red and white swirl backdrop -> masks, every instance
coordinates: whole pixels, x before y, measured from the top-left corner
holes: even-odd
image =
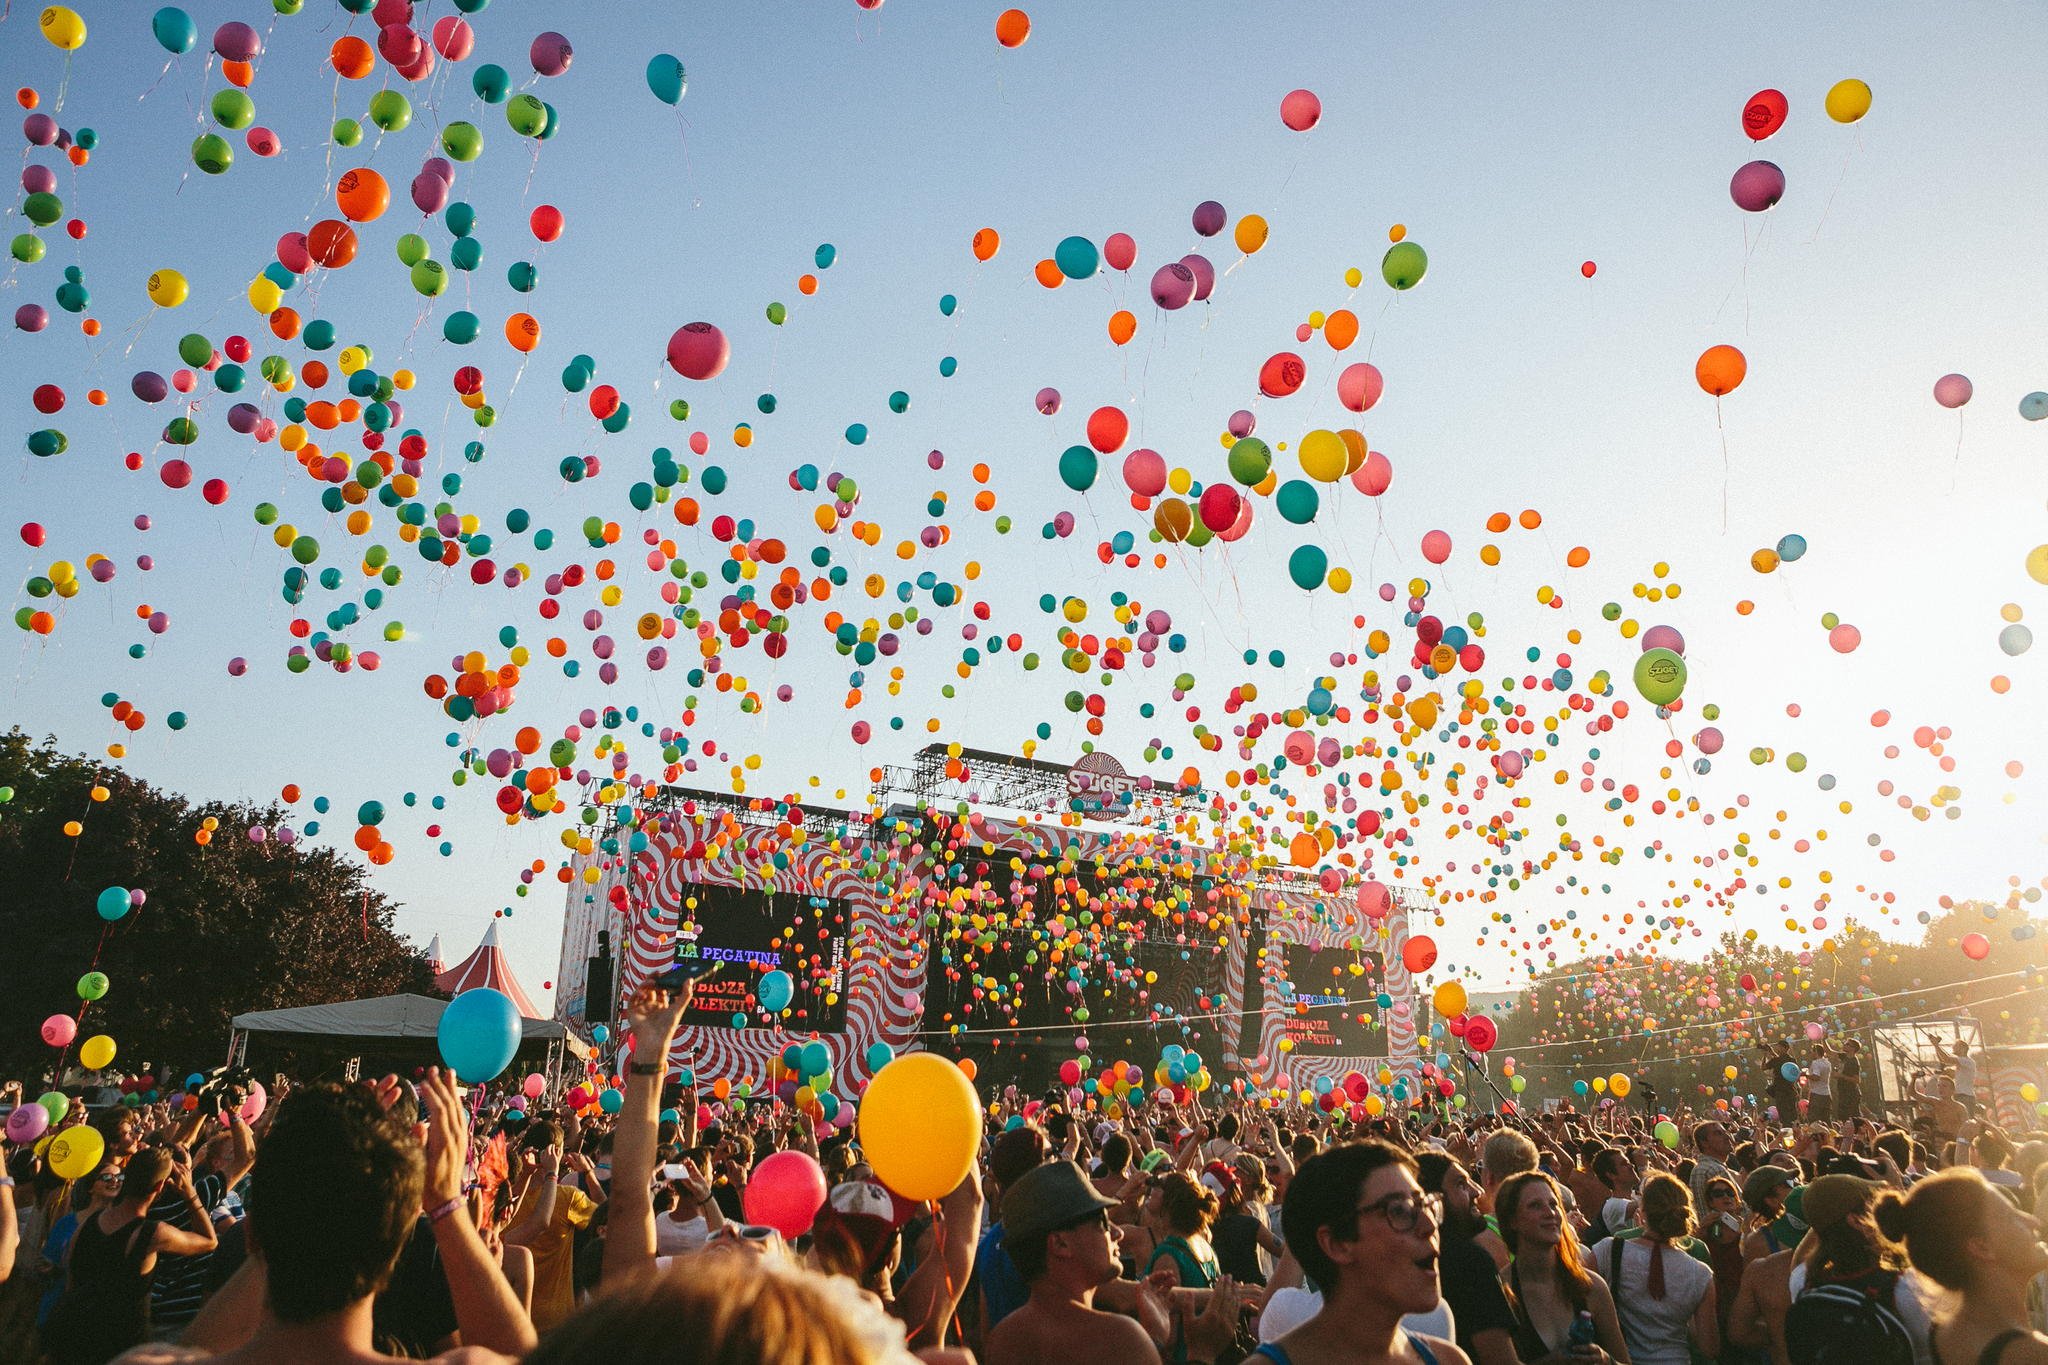
[[[1305,881],[1301,888],[1264,888],[1255,899],[1268,915],[1268,952],[1260,970],[1264,987],[1256,1067],[1270,1075],[1285,1075],[1296,1089],[1306,1086],[1322,1075],[1337,1080],[1354,1070],[1371,1076],[1383,1061],[1399,1070],[1414,1065],[1419,1058],[1415,985],[1403,959],[1410,932],[1407,908],[1395,897],[1387,915],[1377,922],[1366,916],[1351,896],[1327,894]],[[1321,948],[1349,945],[1358,940],[1380,953],[1385,969],[1384,991],[1393,1001],[1386,1014],[1388,1046],[1386,1057],[1289,1054],[1279,1051],[1288,1018],[1285,945],[1298,944]],[[1361,996],[1370,984],[1361,977]]]

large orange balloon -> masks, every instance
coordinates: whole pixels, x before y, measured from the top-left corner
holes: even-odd
[[[1000,246],[1000,235],[993,227],[986,227],[976,232],[972,240],[973,253],[978,261],[986,262],[997,254]]]
[[[389,206],[390,194],[388,183],[379,173],[365,166],[345,171],[337,182],[335,194],[337,207],[344,217],[355,222],[369,222],[381,217]]]
[[[375,65],[375,56],[370,44],[362,38],[350,35],[336,40],[330,52],[330,63],[342,77],[352,80],[362,79],[370,75]]]
[[[1358,318],[1349,309],[1340,309],[1330,314],[1326,319],[1322,330],[1325,340],[1334,350],[1343,351],[1353,344],[1359,334],[1360,326]]]
[[[346,223],[333,219],[318,221],[307,233],[307,252],[315,263],[328,268],[346,267],[355,257],[358,243],[354,230]]]
[[[1746,360],[1742,352],[1732,345],[1714,345],[1702,353],[1696,364],[1696,380],[1704,391],[1716,397],[1726,395],[1740,386],[1746,375]]]
[[[1024,10],[1012,8],[1005,11],[998,16],[995,27],[995,34],[1000,45],[1012,49],[1022,46],[1029,36],[1031,25],[1030,16]]]
[[[530,353],[539,343],[541,328],[537,320],[529,314],[522,312],[509,316],[505,324],[506,341],[516,350]]]
[[[1134,314],[1127,310],[1119,310],[1110,317],[1108,325],[1109,336],[1116,345],[1121,346],[1129,342],[1135,334],[1137,323]]]

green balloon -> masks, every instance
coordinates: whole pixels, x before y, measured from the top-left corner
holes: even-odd
[[[445,153],[454,161],[467,162],[475,160],[481,154],[483,143],[481,132],[475,125],[465,121],[459,121],[444,127],[441,138],[441,145]]]
[[[523,136],[537,137],[546,126],[548,121],[547,107],[538,97],[528,93],[521,93],[508,100],[505,109],[506,121],[513,131]]]
[[[408,98],[397,90],[378,91],[371,99],[368,110],[370,120],[384,132],[397,132],[408,126],[412,118],[412,109]]]
[[[1397,290],[1407,290],[1419,283],[1426,273],[1428,261],[1425,251],[1416,243],[1404,241],[1390,247],[1382,261],[1382,274],[1386,283]]]
[[[1276,505],[1281,516],[1290,523],[1304,525],[1314,520],[1319,508],[1319,495],[1313,485],[1303,480],[1288,480],[1277,490]]]
[[[780,302],[771,302],[768,306],[766,312],[767,319],[774,325],[780,326],[785,322],[787,315],[786,306]]]
[[[200,333],[190,333],[181,338],[178,344],[178,353],[180,358],[187,366],[202,367],[210,361],[213,353],[212,343]]]
[[[1326,578],[1328,566],[1327,554],[1319,547],[1314,545],[1303,545],[1296,548],[1290,556],[1288,567],[1290,578],[1302,590],[1312,590],[1322,585]]]
[[[279,510],[273,503],[265,502],[257,505],[253,510],[252,514],[257,523],[261,525],[272,525],[278,520]]]
[[[16,261],[27,264],[34,264],[43,259],[46,251],[45,244],[31,233],[21,233],[14,238],[10,246],[10,253]]]
[[[477,69],[473,75],[472,84],[474,92],[488,103],[494,104],[504,100],[509,86],[509,74],[501,65],[487,63]]]
[[[363,135],[360,123],[352,118],[342,118],[335,121],[332,128],[331,139],[336,145],[347,148],[352,148],[360,144]]]
[[[398,239],[396,245],[397,256],[401,263],[409,268],[426,259],[429,253],[429,246],[426,240],[416,233],[406,233]]]
[[[1061,454],[1058,467],[1061,480],[1068,488],[1078,492],[1086,492],[1095,481],[1099,471],[1099,461],[1095,451],[1089,446],[1077,444],[1069,447]]]
[[[195,444],[198,437],[198,425],[192,418],[180,416],[171,420],[164,429],[162,438],[168,445],[187,446]]]
[[[76,991],[80,998],[86,1000],[98,1000],[106,994],[110,987],[109,979],[104,973],[93,971],[82,976],[77,983]]]
[[[214,120],[225,128],[237,131],[245,130],[253,124],[255,116],[255,107],[252,99],[242,90],[230,87],[217,92],[211,99],[210,108]]]
[[[464,345],[474,342],[479,333],[480,325],[478,317],[473,313],[466,311],[457,311],[449,316],[444,322],[443,330],[444,338],[453,344]]]
[[[54,224],[63,214],[63,203],[57,195],[47,192],[39,192],[28,195],[23,201],[22,212],[30,221],[38,226],[48,226]]]
[[[193,141],[191,148],[191,156],[194,164],[206,174],[217,175],[225,173],[233,162],[233,147],[223,138],[216,134],[206,134]]]
[[[687,421],[690,413],[690,407],[688,401],[679,398],[671,401],[669,408],[669,412],[672,419],[678,421]]]
[[[1644,651],[1636,661],[1633,672],[1634,685],[1645,700],[1656,706],[1668,706],[1682,695],[1688,676],[1687,666],[1683,657],[1672,650],[1660,647]]]
[[[1256,437],[1247,436],[1239,439],[1230,447],[1227,459],[1228,468],[1232,478],[1246,486],[1256,486],[1264,480],[1272,465],[1272,452],[1267,443]]]
[[[471,235],[457,239],[452,245],[450,251],[450,262],[452,266],[466,272],[475,270],[482,260],[482,247],[480,241]]]
[[[321,553],[317,540],[310,536],[300,535],[294,539],[290,547],[291,555],[298,564],[307,565],[316,561]]]

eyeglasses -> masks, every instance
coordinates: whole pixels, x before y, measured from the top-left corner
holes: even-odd
[[[1357,1212],[1361,1216],[1377,1213],[1383,1216],[1391,1230],[1397,1233],[1412,1232],[1417,1226],[1426,1211],[1433,1223],[1440,1223],[1443,1205],[1441,1195],[1403,1191],[1389,1195],[1359,1208]]]
[[[1110,1230],[1112,1224],[1108,1209],[1098,1209],[1057,1229],[1063,1231],[1098,1228],[1104,1231]]]

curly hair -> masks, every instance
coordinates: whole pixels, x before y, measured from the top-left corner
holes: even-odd
[[[1214,1193],[1185,1171],[1173,1171],[1161,1177],[1158,1185],[1162,1201],[1162,1210],[1170,1228],[1181,1236],[1191,1236],[1206,1232],[1216,1219],[1220,1210],[1220,1201]]]

